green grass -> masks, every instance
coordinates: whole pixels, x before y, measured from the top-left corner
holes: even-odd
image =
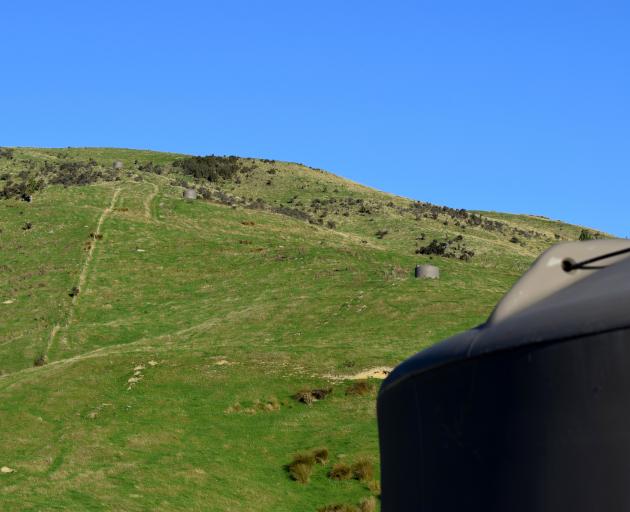
[[[531,217],[487,214],[513,226],[542,233],[522,245],[510,243],[510,234],[444,224],[445,218],[417,220],[404,210],[411,202],[355,184],[333,175],[294,164],[257,162],[257,169],[244,180],[221,184],[223,190],[239,197],[261,197],[270,204],[284,205],[296,195],[305,204],[316,198],[362,198],[375,208],[371,215],[328,211],[338,228],[328,229],[274,213],[201,201],[185,202],[171,172],[161,176],[144,174],[137,183],[134,161],[168,165],[179,155],[118,149],[18,149],[15,160],[0,162],[0,172],[18,173],[28,159],[93,158],[106,167],[116,158],[126,162],[122,180],[82,187],[49,187],[35,196],[33,203],[0,200],[0,414],[0,464],[17,470],[0,476],[1,510],[313,510],[330,503],[353,503],[372,494],[365,482],[329,480],[327,470],[336,462],[352,463],[364,455],[378,461],[374,392],[362,397],[344,394],[349,382],[330,378],[380,366],[392,366],[426,346],[484,321],[497,301],[558,232],[565,240],[579,235],[579,228]],[[421,231],[429,238],[462,234],[477,255],[469,262],[413,254]],[[327,446],[331,456],[327,466],[315,465],[309,484],[293,482],[285,468],[294,453]],[[308,407],[290,398],[299,388],[333,386],[333,395]],[[440,281],[415,281],[413,265],[431,261],[442,268]],[[101,235],[89,260],[85,245],[103,215]],[[40,353],[48,353],[49,364],[33,369],[33,359]],[[274,400],[281,406],[268,412],[256,404]],[[80,295],[74,300],[67,294],[84,277]],[[390,232],[382,241],[373,235],[381,227]],[[142,380],[129,385],[137,366]],[[118,189],[113,211],[103,214]],[[25,222],[32,222],[33,229],[21,230]]]

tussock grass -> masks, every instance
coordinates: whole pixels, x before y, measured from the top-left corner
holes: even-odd
[[[335,480],[350,480],[353,476],[353,471],[350,465],[342,462],[334,464],[328,474],[329,478]]]
[[[348,386],[345,393],[348,396],[362,396],[367,395],[373,392],[374,388],[373,384],[366,380],[361,380],[353,383]]]
[[[332,388],[315,388],[313,389],[302,389],[293,395],[293,398],[299,402],[310,405],[316,401],[325,399],[329,395],[332,393]]]
[[[316,463],[319,464],[324,465],[328,462],[329,456],[329,451],[327,448],[323,447],[321,448],[317,448],[312,451]]]
[[[316,459],[312,452],[299,452],[294,455],[292,461],[287,468],[292,479],[300,483],[305,484],[309,482]]]
[[[358,507],[360,512],[376,512],[377,508],[377,501],[375,497],[371,496],[362,499],[359,503],[359,507]]]
[[[305,484],[309,482],[312,471],[312,466],[304,463],[294,463],[289,464],[289,472],[292,478],[296,481],[302,484]]]
[[[369,457],[361,457],[356,461],[352,464],[351,469],[353,477],[358,480],[364,482],[372,480],[374,476],[374,465],[372,461]]]
[[[330,504],[323,507],[317,509],[318,512],[359,512],[359,509],[355,505],[347,504]]]

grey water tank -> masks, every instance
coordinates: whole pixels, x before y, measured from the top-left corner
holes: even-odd
[[[183,197],[188,200],[193,200],[197,199],[197,193],[195,189],[190,188],[186,189],[185,189],[183,193]]]
[[[431,265],[426,264],[422,265],[417,265],[415,268],[415,277],[425,279],[438,279],[440,275],[440,272],[438,267]]]

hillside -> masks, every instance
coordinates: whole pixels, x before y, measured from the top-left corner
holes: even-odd
[[[183,155],[119,149],[51,149],[19,148],[0,151],[0,306],[0,464],[15,471],[0,474],[0,501],[3,510],[315,510],[331,503],[354,503],[378,492],[378,452],[374,405],[377,382],[369,380],[366,393],[355,392],[353,376],[374,368],[391,367],[424,347],[485,320],[495,303],[541,251],[557,241],[578,239],[584,228],[531,216],[457,210],[392,196],[348,181],[327,172],[292,163],[240,158],[194,161]],[[286,468],[294,453],[326,446],[331,456],[326,466],[315,465],[309,484],[293,482]],[[363,481],[329,479],[326,474],[334,462],[353,462],[362,457],[372,458],[377,473]],[[413,279],[413,267],[422,262],[437,264],[443,273],[439,282]],[[302,389],[333,389],[325,399],[306,405],[291,398]],[[200,197],[194,201],[182,200],[183,187],[195,187]],[[218,171],[212,180],[190,174]],[[123,169],[112,169],[118,159]]]

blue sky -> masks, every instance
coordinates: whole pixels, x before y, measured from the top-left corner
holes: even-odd
[[[630,236],[626,207],[630,185],[630,3],[623,1],[412,1],[230,1],[38,2],[26,1],[3,4],[0,37],[0,146],[107,146],[145,148],[200,154],[233,154],[296,161],[325,169],[379,189],[422,200],[456,207],[540,214],[601,229],[622,236]]]

